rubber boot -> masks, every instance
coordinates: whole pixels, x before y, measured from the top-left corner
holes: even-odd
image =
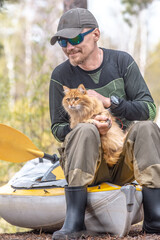
[[[87,201],[87,188],[85,187],[65,187],[66,207],[67,207],[66,212],[66,217],[63,226],[60,230],[53,233],[52,239],[54,240],[59,239],[57,240],[64,239],[76,239],[80,237],[86,229],[84,222],[85,212]]]
[[[151,188],[143,187],[142,191],[143,197],[144,218],[143,226],[143,230],[144,232],[154,234],[152,233],[160,234],[160,188]]]

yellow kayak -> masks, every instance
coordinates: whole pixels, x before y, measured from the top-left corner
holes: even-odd
[[[8,183],[0,188],[0,216],[13,225],[26,228],[37,229],[41,229],[45,231],[52,232],[62,226],[65,217],[66,201],[65,203],[64,186],[67,184],[64,178],[63,172],[59,164],[59,162],[53,163],[41,158],[37,158],[27,162],[22,168]],[[143,220],[142,195],[141,188],[137,185],[127,185],[123,187],[106,182],[105,182],[97,186],[88,187],[88,202],[85,215],[85,223],[88,230],[99,232],[107,232],[114,235],[125,236],[130,230],[132,224],[135,224]]]

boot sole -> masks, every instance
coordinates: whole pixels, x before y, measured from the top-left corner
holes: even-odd
[[[86,231],[84,230],[82,231],[70,233],[60,234],[56,234],[55,237],[53,233],[52,240],[78,240],[79,238],[84,239],[88,237],[98,236],[98,234],[94,232],[90,231]]]

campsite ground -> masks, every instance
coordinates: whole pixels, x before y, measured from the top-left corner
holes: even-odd
[[[115,236],[111,236],[107,234],[103,235],[100,235],[96,237],[91,237],[83,238],[83,237],[80,239],[93,240],[102,240],[100,239],[107,240],[119,240],[117,239],[124,240],[160,240],[160,235],[152,234],[148,234],[142,233],[142,226],[140,225],[134,225],[136,226],[132,226],[130,233],[125,237],[120,238],[120,237]],[[31,231],[29,232],[20,233],[12,234],[0,234],[0,240],[51,240],[52,238],[52,234],[48,234],[36,232],[35,231]]]

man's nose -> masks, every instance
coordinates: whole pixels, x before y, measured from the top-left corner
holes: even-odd
[[[74,46],[68,42],[67,43],[67,49],[69,50],[74,49]]]

